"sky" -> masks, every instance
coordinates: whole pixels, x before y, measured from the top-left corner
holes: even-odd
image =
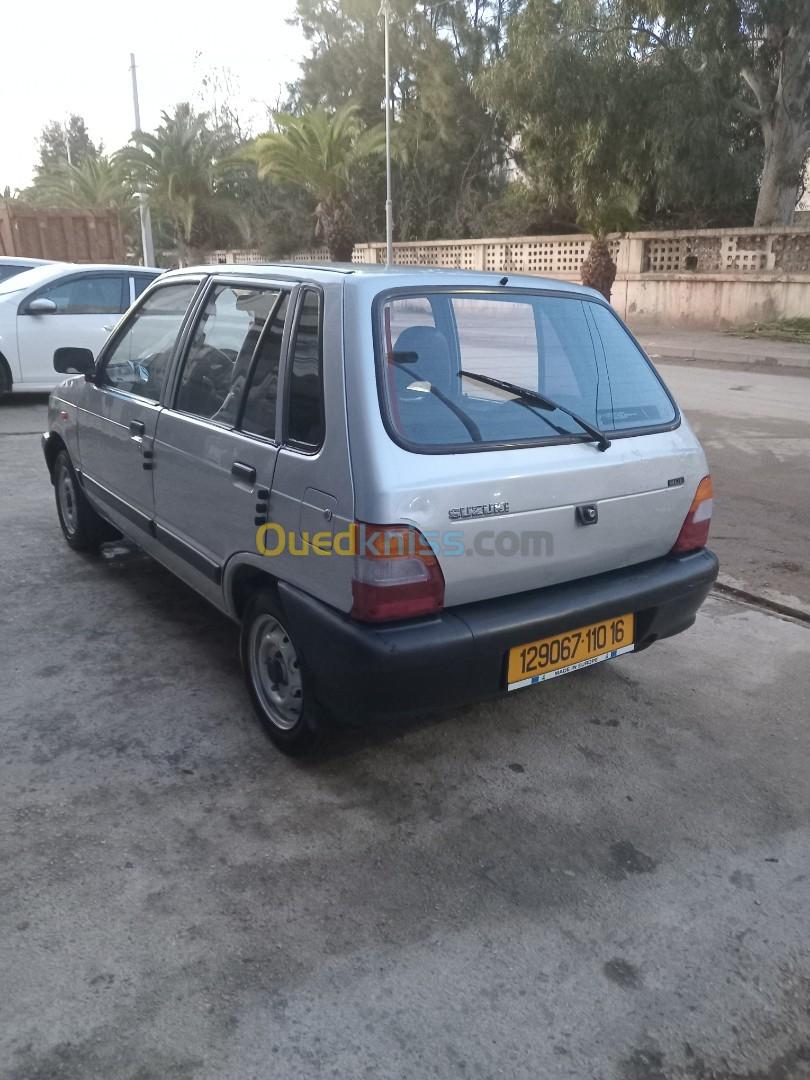
[[[100,0],[42,0],[30,6],[17,0],[0,0],[3,47],[2,84],[0,88],[0,192],[8,184],[13,189],[29,184],[38,155],[37,140],[43,126],[51,120],[64,121],[71,112],[84,116],[91,138],[111,151],[126,143],[134,126],[129,52],[136,55],[142,126],[146,131],[157,126],[161,111],[187,99],[202,108],[202,80],[205,75],[228,73],[239,113],[255,133],[266,128],[267,110],[285,96],[286,84],[298,76],[298,63],[309,49],[299,28],[286,23],[296,8],[294,0],[261,0],[236,4],[221,0],[136,0],[131,4]]]

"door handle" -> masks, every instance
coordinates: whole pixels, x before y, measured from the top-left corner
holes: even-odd
[[[255,467],[237,461],[232,464],[231,473],[233,479],[251,485],[255,484],[256,478],[256,471]]]
[[[129,424],[130,435],[135,436],[144,437],[145,433],[145,426],[144,422],[137,420],[132,420]]]

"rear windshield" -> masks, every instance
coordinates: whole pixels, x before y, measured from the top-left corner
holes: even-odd
[[[609,307],[590,299],[536,293],[436,291],[386,295],[378,305],[378,339],[383,403],[389,428],[400,443],[420,449],[455,450],[540,442],[557,443],[582,436],[582,428],[561,409],[544,408],[513,393],[475,380],[472,375],[488,376],[539,393],[608,433],[641,433],[670,426],[677,421],[677,410],[655,371]]]

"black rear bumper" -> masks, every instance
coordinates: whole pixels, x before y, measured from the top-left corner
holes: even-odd
[[[352,718],[468,703],[506,692],[506,659],[509,648],[626,613],[636,614],[636,650],[689,628],[718,574],[716,555],[705,549],[681,557],[672,556],[560,585],[447,609],[432,617],[385,625],[361,624],[288,584],[279,583],[279,592],[288,621],[320,699],[336,711]]]

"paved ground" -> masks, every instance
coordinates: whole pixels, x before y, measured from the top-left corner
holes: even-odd
[[[343,735],[317,760],[297,765],[278,755],[260,735],[241,685],[234,628],[156,565],[140,557],[101,562],[77,556],[61,543],[35,434],[0,435],[0,572],[3,596],[0,821],[0,1078],[6,1080],[229,1080],[462,1078],[652,1080],[788,1080],[810,1076],[808,724],[810,628],[717,597],[708,603],[693,630],[675,640],[500,701],[365,735]],[[42,406],[0,408],[2,430],[38,431]],[[752,397],[703,382],[693,389],[700,402]],[[760,481],[766,487],[786,463],[765,458]],[[731,413],[727,424],[787,423]]]

